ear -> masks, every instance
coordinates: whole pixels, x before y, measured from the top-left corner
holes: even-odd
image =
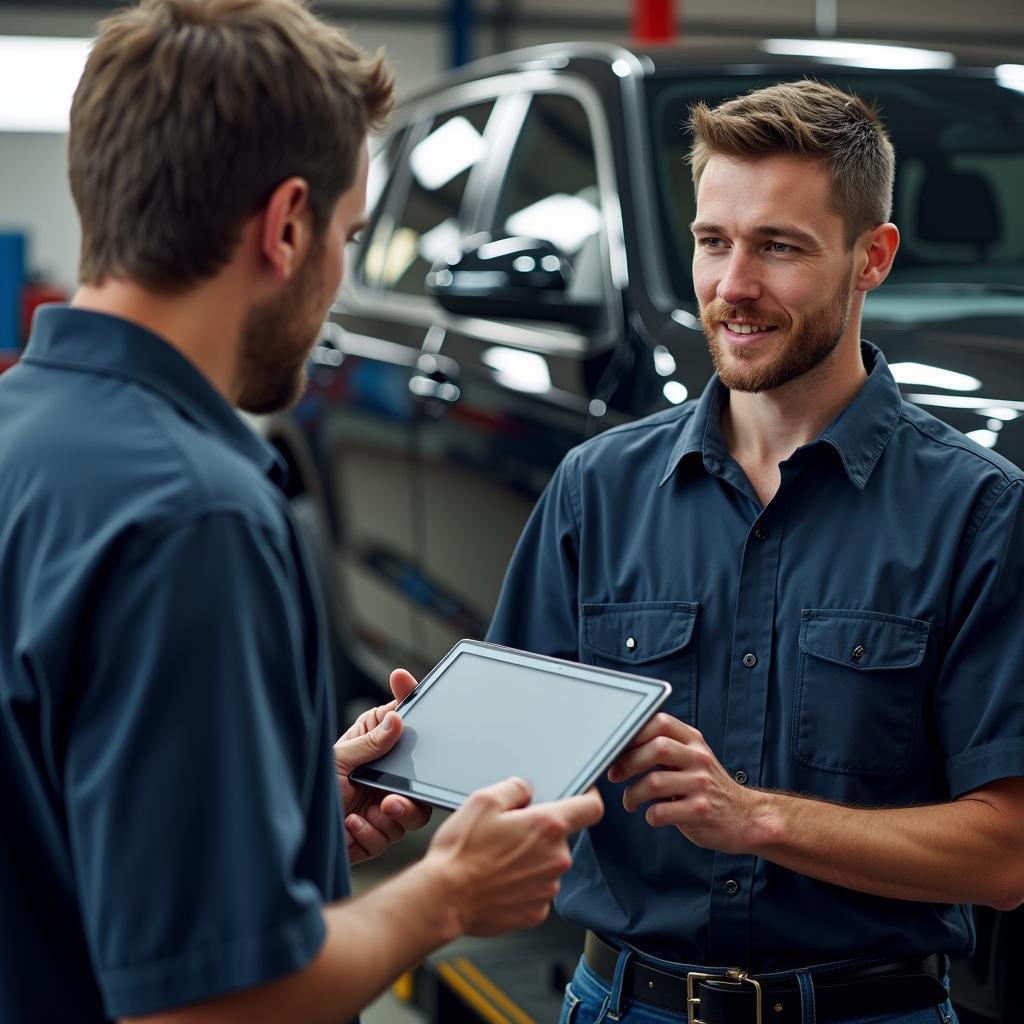
[[[887,278],[898,250],[900,238],[898,229],[893,223],[883,223],[862,235],[855,245],[857,273],[854,283],[855,290],[865,292],[875,289]]]
[[[304,178],[292,177],[281,182],[274,190],[264,208],[262,228],[260,237],[261,253],[271,269],[275,279],[280,282],[287,281],[301,264],[312,237],[312,220],[309,202],[309,185]]]

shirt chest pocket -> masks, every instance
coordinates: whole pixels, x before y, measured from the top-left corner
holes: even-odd
[[[798,760],[810,767],[838,773],[870,775],[898,774],[907,766],[920,725],[926,671],[924,663],[930,627],[928,622],[869,611],[806,609],[802,612],[793,729],[793,753]]]
[[[663,710],[691,724],[696,725],[697,665],[697,602],[650,602],[583,605],[580,626],[580,649],[582,662],[669,681],[672,693]]]

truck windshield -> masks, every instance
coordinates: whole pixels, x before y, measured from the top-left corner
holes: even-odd
[[[955,282],[994,286],[1024,286],[1024,92],[1000,84],[991,72],[838,74],[823,68],[814,75],[855,93],[879,109],[896,150],[897,164],[893,216],[903,239],[890,281],[906,284]],[[648,80],[648,102],[663,259],[677,298],[684,303],[694,299],[689,267],[693,246],[689,225],[694,216],[694,197],[687,159],[689,140],[685,127],[688,106],[700,98],[712,106],[732,96],[803,74],[769,76],[747,75],[693,78],[656,77]]]

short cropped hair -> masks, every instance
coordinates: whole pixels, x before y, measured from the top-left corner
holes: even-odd
[[[354,184],[361,147],[369,131],[381,128],[393,105],[394,79],[381,53],[369,58],[340,31],[314,16],[301,0],[144,0],[104,20],[72,102],[69,144],[70,183],[82,227],[80,280],[96,285],[109,276],[130,279],[159,292],[181,292],[224,267],[238,243],[243,223],[267,202],[274,189],[291,175],[307,180],[314,230],[321,233],[339,196]]]
[[[773,85],[724,102],[712,109],[700,102],[691,107],[689,125],[693,137],[690,158],[695,189],[710,157],[717,155],[743,159],[785,154],[805,156],[820,161],[831,174],[834,211],[844,219],[848,247],[864,231],[888,221],[891,213],[895,163],[894,149],[877,112],[856,96],[819,81],[803,80]]]

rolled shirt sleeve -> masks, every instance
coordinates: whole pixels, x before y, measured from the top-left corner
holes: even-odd
[[[263,527],[239,513],[212,511],[138,534],[121,547],[97,590],[87,655],[78,668],[82,691],[67,723],[65,786],[68,827],[86,935],[107,1013],[115,1017],[154,1011],[258,984],[307,965],[323,942],[322,893],[300,870],[307,806],[323,757],[307,668],[294,575],[300,570]]]

